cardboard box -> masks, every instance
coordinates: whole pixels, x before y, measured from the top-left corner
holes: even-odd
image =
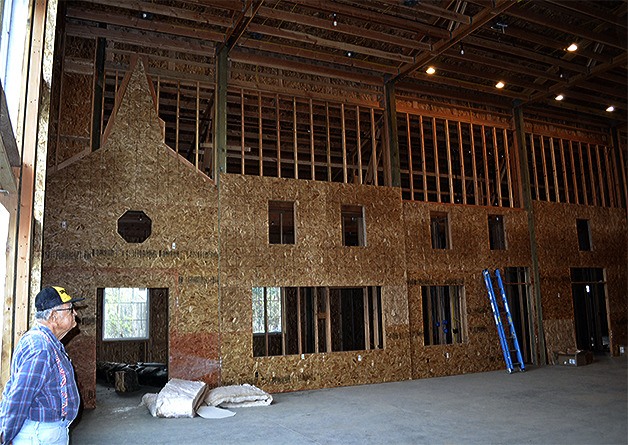
[[[593,362],[593,355],[591,351],[582,351],[578,350],[573,352],[570,351],[566,352],[555,352],[555,362],[557,365],[568,366],[583,366],[589,364]]]

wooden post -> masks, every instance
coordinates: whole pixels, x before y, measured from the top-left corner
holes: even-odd
[[[569,151],[571,168],[572,176],[572,182],[574,197],[574,201],[577,205],[578,204],[580,203],[579,198],[578,188],[575,167],[575,162],[573,152],[573,147],[572,142],[573,141],[569,140]]]
[[[422,167],[422,171],[423,193],[423,201],[427,202],[428,200],[427,179],[426,164],[425,139],[424,133],[423,116],[419,115],[420,125],[421,145]]]
[[[501,175],[499,161],[499,149],[497,141],[497,134],[496,129],[494,126],[492,130],[493,140],[493,144],[495,164],[496,174],[496,191],[498,199],[498,206],[502,208],[502,198],[501,179]]]
[[[378,183],[378,165],[377,150],[376,137],[375,124],[374,109],[372,108],[370,109],[371,125],[371,134],[372,154],[372,158],[374,181],[374,183],[377,187]]]
[[[432,134],[433,142],[434,154],[435,174],[436,182],[437,202],[442,202],[441,196],[440,173],[438,154],[438,146],[436,124],[436,118],[432,116]]]
[[[543,174],[544,178],[545,196],[545,200],[549,202],[550,200],[549,181],[548,177],[548,173],[546,161],[546,152],[545,148],[544,139],[542,135],[540,137],[541,146],[542,162]]]
[[[582,185],[583,189],[584,205],[589,205],[588,193],[587,188],[585,172],[583,159],[584,155],[582,148],[582,143],[578,141],[579,153],[579,158],[581,177]]]
[[[363,183],[362,161],[361,142],[360,107],[356,106],[356,132],[357,154],[358,178],[358,182],[361,186]]]
[[[414,200],[414,186],[413,184],[414,180],[413,176],[412,153],[411,132],[410,117],[410,113],[405,113],[406,119],[407,144],[408,156],[409,183],[410,187],[410,192],[411,200]]]
[[[511,174],[511,161],[510,152],[508,144],[508,136],[507,131],[504,127],[503,132],[504,147],[505,159],[505,163],[507,178],[507,182],[509,201],[510,207],[514,207],[513,196],[513,186]]]
[[[450,138],[449,123],[447,119],[445,119],[445,138],[447,155],[448,173],[449,198],[449,203],[454,203],[454,196],[453,175],[453,171],[451,155],[451,147]]]
[[[467,204],[466,183],[466,176],[464,156],[464,150],[462,138],[462,130],[461,123],[459,120],[457,123],[458,133],[460,162],[461,172],[460,172],[462,184],[462,195],[463,199],[462,203],[465,205]]]
[[[568,183],[566,163],[566,162],[564,150],[563,138],[559,139],[559,148],[561,157],[561,161],[563,168],[563,177],[565,192],[566,203],[570,203],[569,188]]]
[[[242,87],[240,96],[241,100],[241,129],[240,127],[241,135],[241,174],[244,175],[245,173],[245,116],[244,95],[244,91]]]
[[[401,187],[400,168],[400,159],[398,141],[396,101],[395,96],[395,86],[393,82],[386,82],[384,85],[386,122],[388,129],[388,136],[389,164],[390,165],[388,173],[390,176],[390,183],[385,185],[395,187]]]
[[[220,47],[216,55],[216,84],[214,129],[215,127],[214,138],[214,152],[215,166],[214,179],[218,185],[220,174],[226,172],[227,134],[227,98],[228,76],[228,47],[225,45]]]
[[[296,97],[293,97],[293,144],[294,166],[294,178],[298,180],[298,142],[297,119],[297,108]]]
[[[101,141],[103,113],[102,103],[104,99],[105,73],[105,60],[106,38],[99,37],[96,41],[96,46],[94,68],[94,87],[92,117],[91,138],[92,152],[100,148]]]
[[[278,93],[275,97],[276,119],[276,150],[277,154],[276,158],[277,166],[277,177],[280,178],[282,177],[281,168],[281,121],[280,104],[279,97]]]
[[[556,160],[555,151],[554,140],[553,136],[549,138],[550,146],[550,151],[551,157],[550,157],[552,165],[552,173],[554,185],[555,198],[555,202],[559,203],[561,202],[560,197],[558,180]]]
[[[311,179],[315,181],[315,149],[314,132],[313,109],[313,102],[311,97],[309,101],[310,127],[310,150],[311,172]]]
[[[331,144],[330,125],[329,110],[329,106],[328,102],[325,103],[326,117],[326,137],[327,135],[326,144],[327,166],[327,181],[332,181],[331,166]]]
[[[474,197],[475,205],[481,205],[479,198],[478,181],[477,168],[477,164],[475,148],[475,141],[473,124],[470,122],[470,140],[472,155],[473,185],[474,183]]]
[[[347,162],[346,136],[345,114],[345,110],[344,103],[341,103],[341,140],[342,150],[343,172],[343,183],[348,183]]]
[[[259,176],[262,177],[263,175],[263,126],[262,109],[261,92],[258,92],[258,146],[259,168]]]

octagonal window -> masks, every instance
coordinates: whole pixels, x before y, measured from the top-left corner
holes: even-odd
[[[143,211],[137,211],[129,210],[122,215],[118,220],[117,225],[117,230],[121,237],[130,243],[142,243],[151,235],[152,221]]]

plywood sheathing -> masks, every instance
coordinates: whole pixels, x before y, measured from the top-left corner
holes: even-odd
[[[231,175],[222,175],[221,180],[221,256],[222,370],[223,384],[249,382],[274,392],[398,380],[410,378],[410,363],[407,353],[407,334],[408,315],[405,280],[405,254],[403,240],[398,231],[402,222],[399,190],[385,187],[371,187],[310,181]],[[386,348],[382,350],[325,353],[276,357],[252,357],[252,322],[251,289],[255,286],[319,286],[342,287],[381,286]],[[269,199],[295,202],[295,219],[296,245],[268,245],[268,203]],[[340,212],[342,204],[363,205],[365,212],[367,245],[363,247],[343,247]]]
[[[412,377],[417,378],[492,370],[504,367],[500,346],[481,270],[510,267],[531,267],[529,240],[527,228],[527,214],[522,210],[516,209],[458,206],[413,202],[403,202],[408,284],[408,305],[410,309],[410,322],[412,366]],[[425,285],[464,285],[468,340],[462,344],[425,346],[424,341],[421,289]],[[450,226],[451,249],[433,249],[431,244],[430,212],[447,213]],[[504,214],[507,250],[490,250],[487,226],[488,214]]]
[[[626,298],[628,253],[626,247],[628,243],[626,232],[627,223],[625,209],[603,208],[588,206],[559,204],[543,202],[534,202],[534,210],[537,238],[543,312],[548,353],[549,358],[554,352],[576,347],[574,334],[566,335],[569,329],[574,333],[574,313],[571,286],[570,268],[604,268],[606,273],[606,288],[610,321],[609,334],[611,352],[616,355],[620,345],[626,345],[628,327],[626,317],[628,310]],[[576,218],[589,220],[593,249],[589,251],[580,251],[576,226]],[[567,340],[571,340],[572,344],[567,344]]]
[[[86,306],[79,314],[83,320],[80,334],[69,343],[68,348],[75,364],[85,407],[95,407],[96,292],[101,287],[156,287],[169,289],[169,377],[219,382],[217,260],[217,193],[212,182],[174,152],[162,142],[162,133],[143,65],[139,62],[132,73],[106,142],[98,151],[50,175],[47,184],[44,242],[43,284],[64,285],[70,293],[87,297]],[[152,235],[141,244],[128,244],[117,232],[117,219],[128,210],[143,210],[152,220]]]

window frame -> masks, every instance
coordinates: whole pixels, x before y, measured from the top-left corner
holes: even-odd
[[[449,214],[446,212],[430,212],[430,231],[431,245],[433,250],[448,250],[452,248],[451,237],[451,231],[449,218]],[[445,240],[444,246],[440,245],[442,240]],[[434,231],[438,228],[438,232]],[[437,236],[441,234],[445,236]],[[443,220],[445,224],[442,224]]]
[[[489,239],[489,250],[507,250],[507,241],[504,215],[500,214],[488,214],[487,218]]]
[[[576,229],[578,241],[578,251],[584,252],[593,251],[593,246],[591,233],[590,220],[582,218],[578,218],[576,221]]]
[[[102,288],[102,341],[106,342],[125,341],[145,341],[150,339],[150,293],[148,288],[116,288],[111,287],[107,288]],[[107,313],[107,290],[125,290],[130,289],[134,291],[144,291],[146,297],[145,302],[141,303],[145,305],[145,316],[143,320],[139,319],[133,319],[130,321],[143,321],[144,327],[146,334],[145,336],[134,337],[114,336],[108,336],[107,324],[109,320]]]
[[[342,245],[346,247],[366,247],[367,243],[365,217],[365,208],[361,205],[356,205],[342,204],[341,209],[342,241]],[[355,226],[353,223],[348,225],[346,220],[355,218]],[[355,236],[348,236],[352,234],[351,229],[355,227]],[[355,239],[355,243],[351,240]]]
[[[278,244],[296,244],[296,230],[295,226],[296,218],[296,207],[294,201],[268,200],[268,243],[273,245]],[[276,219],[277,216],[279,220],[277,227],[279,228],[279,233],[277,234],[272,231],[273,223]],[[290,215],[291,219],[286,220],[285,215]],[[278,240],[275,239],[276,235],[280,236]]]

